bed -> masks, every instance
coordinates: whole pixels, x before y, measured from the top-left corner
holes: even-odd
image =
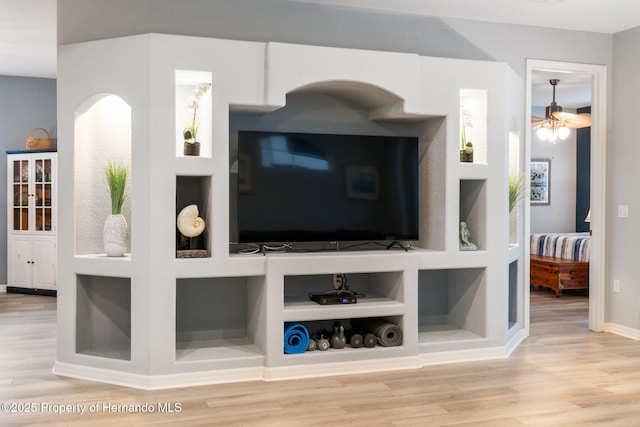
[[[530,284],[546,287],[554,291],[557,297],[561,296],[563,290],[583,290],[588,291],[589,279],[590,233],[541,233],[530,235]]]

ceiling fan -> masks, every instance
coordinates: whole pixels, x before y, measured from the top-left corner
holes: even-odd
[[[555,142],[558,138],[565,139],[570,135],[570,129],[577,129],[591,126],[591,115],[588,113],[582,113],[576,114],[563,111],[562,107],[557,104],[555,98],[556,87],[560,80],[558,79],[551,79],[549,81],[553,89],[553,97],[551,105],[547,106],[544,118],[532,116],[531,122],[533,126],[531,130],[536,130],[539,138]]]

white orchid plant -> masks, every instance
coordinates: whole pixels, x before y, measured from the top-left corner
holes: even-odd
[[[212,83],[204,82],[196,85],[193,91],[194,95],[189,100],[186,107],[193,109],[193,115],[192,119],[188,124],[183,133],[184,140],[191,143],[195,143],[197,140],[197,135],[199,126],[199,122],[197,120],[197,112],[200,106],[202,96],[210,89]]]
[[[466,128],[473,127],[472,116],[467,109],[463,106],[460,111],[462,116],[460,117],[461,123],[461,150],[464,150],[468,152],[473,152],[473,146],[471,142],[467,140]]]

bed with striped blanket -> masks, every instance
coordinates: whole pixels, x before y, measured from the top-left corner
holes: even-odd
[[[588,262],[590,255],[590,236],[588,232],[586,233],[557,233],[531,234],[531,244],[530,253],[533,255],[538,255],[558,258],[569,259],[576,261]]]
[[[588,292],[589,280],[590,233],[547,233],[545,234],[532,234],[530,241],[530,284],[546,287],[554,291],[559,298],[563,290],[584,290]]]

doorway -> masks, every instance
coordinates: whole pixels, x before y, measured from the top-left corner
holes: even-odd
[[[533,72],[579,73],[591,76],[592,109],[590,177],[591,225],[592,231],[589,270],[589,329],[595,331],[604,331],[605,279],[605,245],[606,149],[606,90],[607,66],[528,59],[526,69],[526,92],[525,123],[531,123],[532,92]],[[531,132],[525,132],[524,163],[524,175],[530,178],[531,141]],[[525,198],[524,226],[526,239],[528,239],[531,227],[531,201]],[[525,329],[528,335],[530,331],[530,297],[529,286],[525,286]],[[530,247],[528,241],[524,246],[525,268],[524,267],[525,284],[529,283],[529,263]]]

